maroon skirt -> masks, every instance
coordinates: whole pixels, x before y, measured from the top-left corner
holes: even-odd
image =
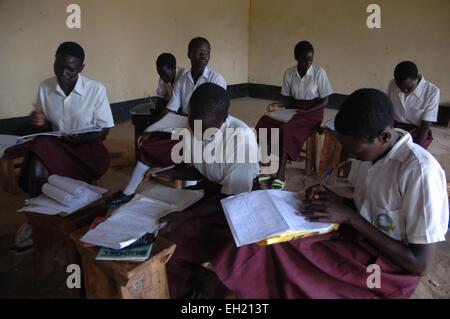
[[[168,166],[173,164],[171,156],[171,151],[173,146],[177,144],[180,140],[171,140],[171,134],[163,132],[152,132],[148,139],[144,140],[139,150],[140,150],[139,160],[149,166]]]
[[[275,120],[265,115],[261,117],[256,126],[257,133],[259,132],[258,128],[267,128],[267,141],[269,141],[267,145],[268,152],[270,153],[271,149],[270,143],[271,139],[270,128],[279,128],[279,141],[275,141],[279,144],[282,151],[287,154],[290,160],[295,160],[299,157],[305,142],[320,126],[323,120],[324,111],[323,108],[309,113],[301,114],[295,114],[292,119],[286,123]],[[258,143],[265,142],[258,139]]]
[[[418,127],[414,125],[410,124],[395,122],[394,125],[395,128],[399,128],[409,132],[414,140],[416,140],[417,136],[417,132]],[[429,149],[428,148],[431,144],[433,140],[432,132],[430,128],[427,135],[427,136],[425,140],[421,146],[425,149]]]
[[[234,242],[230,242],[212,262],[215,272],[227,288],[234,292],[238,298],[406,298],[410,297],[419,283],[420,277],[411,275],[407,273],[378,254],[374,248],[366,242],[351,228],[341,227],[340,230],[326,234],[299,239],[293,241],[266,246],[250,245],[236,248]],[[380,268],[380,288],[369,288],[367,282],[373,271],[368,272],[367,267],[372,264],[377,264]]]
[[[81,144],[71,143],[67,142],[60,138],[47,136],[39,136],[34,139],[29,148],[29,152],[35,155],[42,163],[46,167],[50,174],[54,174],[88,182],[92,182],[97,180],[106,173],[110,163],[110,155],[107,149],[100,140]],[[20,186],[27,192],[26,186],[29,172],[29,156],[26,156],[21,167],[20,180]]]

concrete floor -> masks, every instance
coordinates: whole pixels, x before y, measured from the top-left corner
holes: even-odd
[[[0,298],[69,298],[74,297],[74,293],[65,287],[66,274],[64,268],[58,264],[58,258],[54,262],[54,271],[48,279],[44,280],[35,277],[33,267],[33,253],[17,256],[7,252],[8,247],[12,244],[16,230],[25,220],[24,215],[15,211],[21,207],[26,196],[22,193],[15,195],[0,191],[0,200],[2,204],[0,210]],[[112,167],[100,181],[100,185],[114,191],[126,184],[133,168],[134,154],[133,136],[134,129],[130,121],[118,125],[112,129],[106,143],[113,156]],[[450,270],[450,237],[447,235],[447,241],[439,244],[438,252],[431,273],[424,277],[412,298],[450,298],[450,276],[447,275]],[[232,99],[231,114],[241,119],[254,127],[257,121],[264,112],[265,108],[269,101],[251,98]],[[440,127],[433,127],[434,140],[429,150],[437,159],[445,170],[449,180],[450,174],[450,130]],[[293,191],[299,191],[317,181],[316,176],[304,177],[303,163],[291,163],[287,169],[287,189]],[[325,120],[334,117],[336,110],[325,110]],[[346,181],[340,180],[337,186],[345,189]]]

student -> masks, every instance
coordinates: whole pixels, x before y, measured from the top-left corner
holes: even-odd
[[[414,142],[427,150],[433,139],[430,127],[432,122],[436,122],[437,118],[440,99],[440,89],[433,84],[425,80],[421,74],[419,74],[417,66],[412,61],[403,61],[397,65],[394,71],[394,78],[389,84],[387,92],[393,103],[394,111],[395,127],[401,128],[409,132],[412,136]]]
[[[170,53],[162,53],[157,57],[156,64],[157,72],[160,77],[157,88],[156,92],[156,96],[166,102],[165,105],[170,100],[172,96],[173,90],[175,84],[185,72],[185,69],[176,65],[176,59],[174,55]]]
[[[295,45],[294,54],[297,65],[286,70],[284,75],[281,93],[284,98],[282,103],[272,103],[267,108],[267,112],[273,112],[281,108],[297,109],[296,114],[286,123],[275,120],[266,115],[261,118],[256,127],[257,133],[260,128],[268,128],[268,141],[270,141],[270,128],[280,128],[281,159],[279,168],[275,178],[272,182],[272,188],[284,189],[285,185],[285,168],[288,160],[296,160],[299,156],[305,142],[307,138],[311,136],[323,121],[323,109],[328,103],[328,98],[333,92],[325,70],[320,67],[313,64],[314,54],[314,49],[310,42],[302,41]]]
[[[61,175],[88,182],[93,182],[97,180],[107,171],[110,161],[110,154],[102,142],[108,134],[109,128],[114,126],[113,119],[105,88],[102,84],[81,75],[84,65],[85,54],[83,49],[79,44],[72,42],[64,42],[58,48],[55,55],[54,68],[55,76],[43,81],[40,85],[34,111],[32,113],[32,124],[38,131],[48,127],[52,130],[67,131],[93,126],[102,127],[102,132],[89,133],[60,137],[38,136],[33,140],[23,164],[20,176],[20,184],[22,189],[32,197],[41,193],[41,188],[51,174]]]
[[[226,89],[226,83],[223,77],[218,73],[207,67],[209,61],[211,48],[209,42],[205,38],[197,37],[190,41],[188,47],[188,56],[191,62],[191,68],[189,72],[185,72],[175,84],[171,99],[167,105],[167,110],[171,112],[186,114],[190,97],[196,88],[202,84],[208,82],[215,83]],[[106,201],[108,206],[117,206],[125,203],[131,200],[135,195],[136,190],[152,167],[165,167],[173,164],[171,157],[171,149],[178,142],[175,140],[171,140],[171,134],[163,132],[155,132],[151,133],[144,133],[138,140],[138,146],[140,150],[140,158],[133,172],[130,182],[123,191],[119,191],[115,193]]]
[[[163,217],[160,222],[168,222],[166,237],[176,243],[177,247],[167,266],[171,297],[181,297],[187,281],[191,276],[193,272],[201,263],[209,260],[220,248],[230,235],[227,224],[221,209],[220,200],[228,196],[250,191],[253,187],[254,180],[259,174],[259,168],[257,154],[258,148],[254,132],[243,122],[229,115],[228,111],[230,103],[226,90],[218,85],[211,83],[207,83],[198,87],[192,95],[189,105],[189,126],[193,132],[192,143],[194,162],[190,170],[202,176],[203,180],[200,184],[205,192],[205,198],[191,208],[182,212],[176,212]],[[216,142],[217,152],[210,152],[212,158],[204,158],[202,150],[206,149]],[[239,130],[242,134],[237,133],[237,141],[228,134],[230,129]],[[201,122],[202,131],[194,131],[195,121]],[[217,132],[210,138],[205,134],[213,128]],[[219,156],[219,150],[223,148],[223,161]],[[239,152],[246,155],[239,161]],[[195,153],[201,156],[200,160],[195,160]],[[188,173],[184,173],[178,177],[186,177]],[[197,148],[199,143],[202,149]]]
[[[393,106],[387,95],[375,89],[361,89],[350,95],[336,115],[335,124],[338,140],[348,152],[353,153],[357,159],[352,163],[349,179],[354,188],[353,199],[345,199],[329,191],[319,192],[316,186],[308,189],[299,214],[313,222],[341,223],[338,231],[267,246],[249,245],[237,248],[231,241],[212,262],[214,271],[224,284],[240,298],[409,298],[414,291],[421,277],[430,270],[438,242],[444,241],[448,226],[448,204],[445,174],[438,162],[425,150],[412,142],[411,136],[405,131],[393,128]],[[369,284],[377,285],[373,269],[378,269],[379,279],[377,289]]]

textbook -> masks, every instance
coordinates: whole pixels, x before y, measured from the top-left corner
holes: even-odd
[[[145,132],[149,133],[152,132],[164,132],[171,133],[177,128],[188,128],[188,123],[187,116],[184,116],[176,114],[172,112],[168,112],[165,116],[155,123],[151,125],[146,129],[145,128]]]
[[[95,126],[88,126],[86,127],[68,131],[54,131],[38,133],[21,136],[17,137],[17,141],[22,141],[33,138],[37,136],[51,136],[60,137],[66,135],[71,135],[82,134],[87,133],[98,132],[102,131],[102,128]]]
[[[139,239],[134,243],[127,247],[122,249],[114,249],[102,247],[99,251],[95,259],[98,260],[106,260],[129,261],[134,261],[138,262],[147,260],[150,256],[151,250],[155,239],[155,235],[151,233],[147,233]]]
[[[221,202],[223,208],[237,247],[250,244],[256,243],[264,245],[291,240],[298,238],[329,232],[337,229],[338,225],[336,224],[313,222],[308,221],[303,217],[296,214],[301,209],[301,199],[299,194],[280,190],[259,190],[251,192],[244,193],[222,199]]]
[[[282,108],[278,110],[273,112],[267,112],[264,114],[276,120],[287,123],[296,113],[297,111],[297,109],[290,109]]]
[[[25,200],[25,206],[17,211],[22,213],[23,211],[50,215],[56,215],[61,214],[66,215],[71,214],[87,206],[100,199],[107,190],[103,188],[87,184],[86,182],[73,179],[66,177],[55,175],[51,175],[46,183],[42,186],[42,194],[33,198]]]

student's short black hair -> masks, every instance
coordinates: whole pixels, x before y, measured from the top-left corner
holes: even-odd
[[[335,118],[335,129],[339,134],[350,135],[359,139],[371,142],[377,137],[382,130],[393,125],[394,119],[393,105],[389,97],[384,93],[375,89],[367,89],[363,88],[353,92],[344,102]]]
[[[159,55],[156,61],[156,66],[159,68],[165,66],[166,66],[169,68],[175,68],[176,66],[176,59],[174,55],[170,53],[163,53]]]
[[[307,41],[302,41],[297,43],[294,49],[294,53],[295,57],[302,56],[307,54],[311,52],[314,53],[314,49],[311,43]]]
[[[394,77],[396,81],[401,82],[405,81],[407,79],[416,79],[418,76],[418,69],[415,63],[411,61],[403,61],[398,64],[395,68],[394,73]]]
[[[230,104],[230,100],[227,91],[219,85],[212,83],[204,83],[198,87],[193,93],[190,99],[189,104],[190,116],[195,119],[203,119],[212,117],[216,117],[221,119],[225,119],[227,117]]]
[[[68,55],[80,59],[81,64],[83,64],[85,59],[85,54],[83,49],[78,43],[72,42],[65,42],[60,44],[56,51],[55,55],[62,54]]]
[[[188,50],[189,52],[193,49],[199,46],[204,43],[211,47],[210,43],[209,42],[206,38],[202,37],[196,37],[191,40],[188,45]]]

